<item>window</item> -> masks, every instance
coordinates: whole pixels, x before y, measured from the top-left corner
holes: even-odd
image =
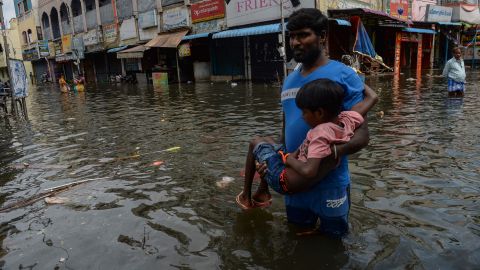
[[[31,29],[28,29],[27,34],[27,38],[28,44],[32,43],[33,38],[33,34]]]
[[[24,13],[24,4],[25,3],[21,2],[17,4],[19,16],[22,16]]]
[[[24,44],[28,44],[27,34],[24,30],[22,33],[22,39]]]
[[[28,5],[27,0],[23,0],[24,13],[25,11],[26,13],[29,9],[28,10]]]

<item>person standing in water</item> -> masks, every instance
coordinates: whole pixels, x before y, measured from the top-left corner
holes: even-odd
[[[459,47],[455,47],[452,51],[454,57],[448,60],[444,68],[442,75],[448,79],[448,92],[450,97],[463,97],[465,90],[466,74],[465,69],[465,65],[462,56],[462,52]]]
[[[69,91],[69,87],[65,79],[63,73],[60,77],[59,82],[60,89],[62,93],[68,93]]]

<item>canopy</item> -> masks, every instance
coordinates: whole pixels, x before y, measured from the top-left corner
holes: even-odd
[[[179,44],[186,34],[187,34],[188,30],[183,30],[185,31],[176,32],[172,33],[160,34],[156,37],[151,40],[146,44],[145,43],[145,47],[149,47],[168,48],[177,48]]]
[[[143,45],[140,45],[135,47],[118,52],[117,53],[117,59],[136,58],[143,58],[143,55],[146,50],[151,49],[149,48],[148,48]]]
[[[117,48],[112,48],[107,50],[107,53],[113,53],[121,51],[127,48],[128,47],[126,44],[125,46],[115,47]]]
[[[190,40],[200,38],[207,38],[209,36],[210,32],[206,33],[203,33],[187,35],[182,38],[182,40]]]
[[[428,34],[433,34],[433,35],[437,33],[435,31],[431,29],[415,28],[403,28],[402,30],[405,32],[417,33]]]
[[[342,26],[351,26],[351,23],[349,21],[341,19],[330,19],[334,21],[339,25]]]
[[[228,38],[235,37],[239,37],[255,35],[260,35],[265,34],[276,33],[281,32],[281,24],[279,23],[275,23],[277,24],[272,24],[243,28],[228,30],[217,33],[212,36],[213,39]]]
[[[353,16],[350,20],[353,26],[356,31],[356,35],[354,44],[353,49],[354,52],[358,52],[362,54],[367,55],[373,58],[377,55],[374,48],[362,22],[358,16]]]

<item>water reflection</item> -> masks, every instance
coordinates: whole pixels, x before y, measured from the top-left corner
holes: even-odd
[[[240,174],[249,139],[255,134],[278,135],[282,121],[278,87],[267,85],[239,84],[235,87],[227,83],[172,85],[159,89],[148,86],[114,85],[89,86],[86,93],[62,95],[54,88],[45,87],[34,90],[28,100],[30,122],[0,120],[0,203],[4,205],[40,193],[46,188],[87,178],[101,178],[59,194],[70,199],[68,204],[51,206],[41,202],[0,215],[0,267],[7,269],[32,266],[36,269],[68,268],[83,269],[156,269],[185,268],[206,269],[219,268],[234,269],[257,268],[277,269],[346,268],[475,268],[479,261],[480,218],[477,203],[479,199],[480,145],[477,134],[480,129],[479,95],[477,85],[470,85],[465,99],[447,99],[443,82],[433,77],[438,71],[418,77],[413,73],[395,77],[386,75],[371,77],[368,82],[379,93],[380,102],[369,118],[371,146],[351,158],[352,190],[351,234],[341,242],[320,235],[300,236],[286,222],[282,198],[276,194],[271,208],[244,212],[238,209],[233,198],[240,191],[242,180]],[[225,175],[236,180],[224,189],[214,184]],[[475,81],[479,74],[474,74],[467,80]],[[173,147],[179,147],[178,151],[162,151]]]

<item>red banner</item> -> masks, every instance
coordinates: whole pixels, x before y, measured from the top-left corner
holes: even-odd
[[[223,18],[225,15],[225,9],[224,0],[208,0],[200,2],[191,4],[191,14],[192,22],[194,23],[211,20],[219,18]]]

